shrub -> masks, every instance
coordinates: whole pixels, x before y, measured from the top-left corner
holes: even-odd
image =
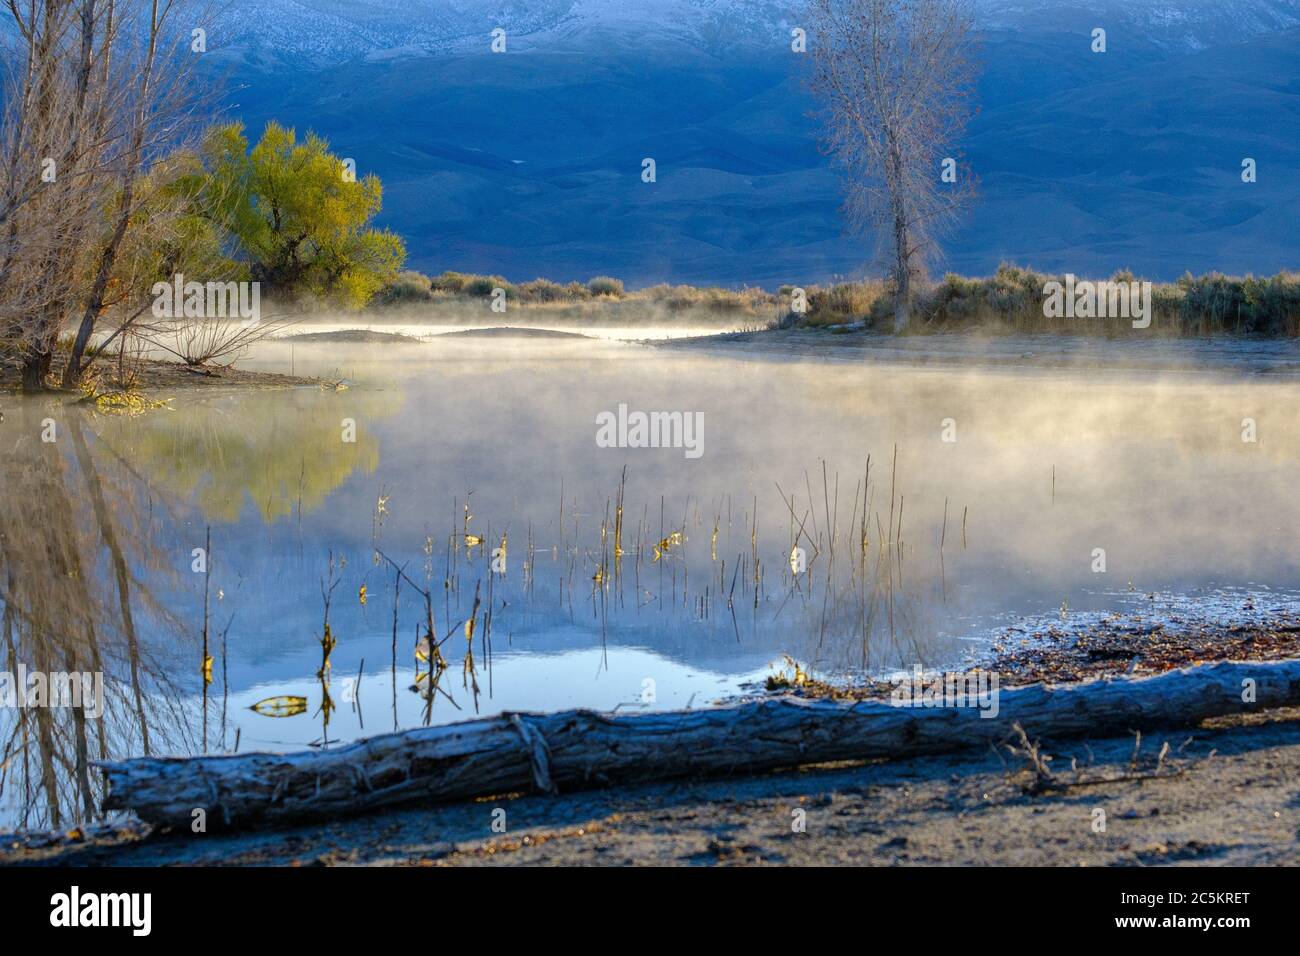
[[[1295,273],[1280,273],[1267,279],[1229,277],[1219,273],[1212,273],[1194,278],[1187,273],[1178,282],[1182,295],[1178,311],[1181,327],[1184,332],[1208,333],[1225,331],[1274,335],[1296,335],[1300,328],[1300,276]]]
[[[587,288],[593,296],[605,295],[620,298],[624,295],[624,285],[621,280],[606,276],[598,276],[590,279],[587,284]]]
[[[520,299],[525,302],[549,303],[563,301],[569,298],[566,288],[555,282],[541,277],[519,286]]]
[[[518,289],[501,276],[489,276],[473,275],[468,277],[461,290],[463,294],[478,297],[487,297],[492,295],[494,288],[504,288],[507,299],[515,299],[518,294]]]
[[[470,277],[462,273],[451,271],[447,271],[431,280],[432,291],[456,294],[463,292],[466,283]]]
[[[671,311],[679,311],[689,309],[700,309],[718,312],[740,311],[751,312],[759,305],[774,306],[779,302],[777,298],[759,288],[748,288],[738,291],[715,287],[698,287],[686,285],[673,286],[662,283],[637,292],[636,297],[661,305]]]
[[[782,285],[776,294],[752,287],[739,290],[663,283],[627,294],[620,280],[605,276],[562,284],[541,277],[516,287],[500,276],[445,272],[431,279],[411,270],[400,273],[380,291],[378,301],[385,305],[425,302],[437,295],[487,297],[498,287],[505,289],[508,298],[534,304],[620,300],[615,312],[646,302],[669,312],[705,311],[754,315],[786,324],[825,326],[865,321],[869,327],[892,331],[893,297],[887,284],[878,280],[806,286],[808,313],[778,317],[788,307],[794,285]],[[1002,262],[992,276],[974,278],[951,274],[917,292],[911,331],[926,331],[977,327],[1005,331],[1121,335],[1133,333],[1129,318],[1050,318],[1044,314],[1044,287],[1049,280],[1064,283],[1066,278]],[[1233,277],[1214,272],[1194,278],[1189,272],[1175,282],[1153,284],[1151,333],[1195,335],[1233,333],[1300,336],[1300,272],[1282,272],[1270,278]],[[1113,282],[1141,282],[1130,269],[1118,269],[1109,279]]]
[[[1267,279],[1229,277],[1217,272],[1195,277],[1187,272],[1175,283],[1152,283],[1152,330],[1181,334],[1239,333],[1294,336],[1300,333],[1300,276],[1286,272]],[[1131,330],[1130,319],[1115,317],[1088,319],[1049,318],[1043,314],[1044,286],[1049,281],[1065,282],[1064,275],[1047,275],[1003,263],[992,277],[972,278],[950,275],[918,297],[917,314],[924,326],[952,327],[1005,326],[1021,331],[1049,331],[1076,334],[1121,334]],[[1110,282],[1127,283],[1144,281],[1128,269],[1120,269],[1110,277]]]
[[[383,287],[376,296],[377,303],[382,306],[394,306],[427,302],[432,299],[431,284],[429,278],[418,272],[408,270],[401,273],[391,282]]]
[[[804,324],[816,326],[842,324],[863,320],[874,326],[891,310],[882,308],[887,302],[883,283],[877,281],[839,283],[829,286],[815,286],[807,290],[808,311],[804,318]]]

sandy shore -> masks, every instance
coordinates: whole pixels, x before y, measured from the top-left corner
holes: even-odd
[[[0,864],[115,865],[692,865],[762,864],[828,865],[1300,865],[1300,708],[1208,722],[1200,727],[1143,738],[1135,756],[1135,737],[1043,745],[1062,787],[1046,794],[1032,794],[1023,758],[991,751],[872,764],[843,765],[720,781],[681,782],[547,797],[504,797],[448,806],[381,813],[350,820],[276,831],[155,835],[139,827],[54,838],[38,835],[0,839]],[[506,833],[493,833],[494,810],[505,810]],[[804,832],[795,832],[796,811],[803,811]],[[1166,741],[1171,750],[1161,762],[1157,756]]]
[[[143,825],[0,837],[0,864],[179,865],[781,864],[1022,864],[1041,865],[1300,864],[1300,707],[1219,718],[1154,734],[1042,743],[1039,755],[1049,778],[1036,771],[1021,739],[1009,739],[999,748],[885,762],[857,762],[722,780],[694,780],[544,796],[506,795],[453,805],[386,811],[331,823],[223,834],[153,833]],[[1193,662],[1230,659],[1294,659],[1300,651],[1300,616],[1290,601],[1260,606],[1250,599],[1244,605],[1145,609],[1139,614],[1084,616],[1074,625],[1015,626],[1002,637],[990,664],[1012,684],[1043,680],[1064,683],[1135,672],[1157,673]],[[874,683],[840,688],[808,681],[783,692],[872,698],[888,692]],[[505,810],[506,832],[491,829],[497,810]]]
[[[183,363],[148,359],[136,363],[137,387],[145,391],[166,390],[186,390],[228,387],[289,387],[322,384],[320,380],[282,373],[246,370],[233,367],[214,369],[204,373],[187,368]],[[20,368],[11,362],[0,361],[0,392],[16,392],[20,386]],[[112,390],[111,380],[116,370],[110,365],[97,364],[91,368],[105,383],[102,388]],[[50,382],[57,383],[64,364],[64,356],[58,355],[50,376]]]

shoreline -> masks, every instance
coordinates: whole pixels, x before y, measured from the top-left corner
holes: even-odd
[[[1069,620],[1052,617],[1024,618],[991,631],[988,649],[952,666],[926,668],[924,674],[997,674],[999,686],[1007,689],[1035,684],[1062,685],[1102,678],[1149,676],[1188,666],[1226,661],[1274,661],[1300,659],[1300,603],[1286,598],[1272,608],[1258,608],[1255,602],[1267,596],[1261,593],[1247,597],[1242,607],[1229,609],[1221,602],[1176,600],[1139,609],[1075,613]],[[859,680],[822,679],[798,670],[792,676],[784,670],[768,680],[768,689],[814,698],[889,701],[895,683],[890,679],[869,677]]]
[[[336,820],[196,835],[183,830],[157,830],[137,821],[78,828],[62,833],[31,831],[0,835],[0,865],[617,865],[838,864],[865,865],[1029,865],[1300,864],[1300,807],[1293,784],[1300,776],[1300,707],[1278,707],[1114,735],[1063,740],[1007,738],[997,749],[970,748],[945,754],[837,762],[727,777],[687,778],[544,795],[514,793],[438,805],[381,809]],[[1007,648],[991,663],[1008,671],[1007,687],[1043,680],[1058,685],[1134,673],[1131,661],[1143,660],[1141,674],[1157,673],[1194,661],[1251,658],[1272,660],[1300,658],[1300,619],[1289,609],[1252,623],[1228,620],[1215,630],[1194,622],[1168,632],[1157,622],[1135,633],[1133,620],[1120,616]],[[781,692],[816,697],[827,691],[811,683],[780,687]],[[493,810],[505,809],[509,826],[504,835],[491,829]],[[879,685],[856,688],[849,696],[865,699],[887,693]],[[1091,829],[1097,807],[1112,821],[1104,834]],[[791,831],[792,811],[805,810],[806,832]]]
[[[1132,373],[1142,372],[1255,375],[1290,379],[1300,377],[1300,339],[1229,337],[1106,338],[1102,336],[1016,333],[998,334],[964,331],[898,336],[839,326],[734,332],[659,340],[640,340],[643,345],[666,349],[698,350],[733,357],[752,357],[782,360],[869,361],[874,364],[948,368],[991,368]]]
[[[221,387],[277,388],[328,385],[324,380],[277,372],[257,371],[233,367],[223,367],[205,372],[194,370],[180,362],[155,359],[142,359],[135,363],[133,369],[138,378],[134,389],[143,393],[160,390],[198,390]],[[66,391],[57,387],[51,387],[42,392],[24,393],[20,387],[20,367],[8,361],[0,361],[0,394],[36,397],[64,397],[82,399],[86,393],[79,391]],[[64,364],[62,356],[57,356],[48,379],[56,383]],[[101,394],[120,394],[119,390],[110,388]],[[92,366],[92,372],[111,367],[107,366]]]
[[[1295,865],[1300,863],[1300,808],[1294,799],[1294,781],[1300,777],[1300,707],[1207,721],[1194,728],[1158,734],[1066,742],[1037,741],[1062,785],[1046,792],[1034,790],[1032,771],[1022,754],[989,750],[910,759],[815,766],[731,779],[687,780],[545,796],[511,794],[464,803],[385,811],[333,822],[228,833],[153,832],[141,823],[51,834],[5,835],[0,850],[0,865],[109,866],[199,866],[762,865]],[[506,833],[492,832],[493,811],[505,811]],[[1098,809],[1104,813],[1105,831],[1094,830]],[[791,825],[803,810],[803,833]]]
[[[700,352],[726,358],[774,361],[863,362],[874,366],[956,371],[986,369],[1029,372],[1086,372],[1090,374],[1180,374],[1289,381],[1300,377],[1300,339],[1219,336],[1215,337],[1107,338],[1102,336],[1016,333],[994,334],[971,330],[905,335],[870,332],[851,326],[730,331],[652,338],[637,338],[635,325],[621,341],[646,348]],[[333,382],[282,372],[244,369],[234,366],[216,368],[205,374],[172,360],[144,359],[135,363],[136,388],[142,392],[170,389],[191,390],[218,387],[273,387],[330,386]],[[304,331],[270,341],[285,345],[301,344],[346,346],[354,344],[427,345],[437,340],[439,325],[431,324],[426,338],[383,331],[383,316],[373,316],[367,325],[323,332]],[[512,336],[605,342],[601,336],[529,326],[486,326],[467,330],[456,327],[442,333],[452,338],[491,341]],[[20,369],[12,358],[0,359],[0,394],[20,394]],[[57,354],[48,380],[57,382],[64,360]],[[38,395],[80,395],[53,387]],[[93,367],[110,373],[110,364]]]

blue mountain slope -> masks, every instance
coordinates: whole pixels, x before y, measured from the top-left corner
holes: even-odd
[[[982,269],[991,250],[1048,268],[1100,273],[1123,265],[1168,278],[1184,269],[1271,270],[1297,266],[1300,145],[1300,34],[1292,32],[1134,67],[1061,92],[986,110],[972,127],[966,149],[984,181],[984,200],[950,244],[952,262],[962,269]],[[1257,160],[1258,182],[1241,182],[1241,163],[1246,156]]]
[[[622,46],[607,37],[493,55],[486,52],[341,62],[322,70],[239,70],[229,112],[256,128],[269,117],[316,130],[386,184],[384,222],[407,238],[411,266],[431,272],[449,268],[564,280],[608,273],[638,285],[662,281],[777,284],[859,274],[872,258],[872,239],[842,235],[838,176],[819,151],[801,71],[806,62],[783,46],[748,43],[728,52],[672,40]],[[1106,54],[1090,53],[1087,32],[1025,26],[983,33],[980,107],[960,148],[981,179],[981,198],[947,242],[935,268],[986,274],[1004,260],[1092,275],[1128,266],[1151,277],[1171,278],[1188,269],[1267,272],[1300,265],[1300,29],[1199,49],[1112,28]],[[1241,183],[1240,161],[1249,155],[1259,163],[1259,182]],[[641,182],[641,159],[656,159],[658,182]]]

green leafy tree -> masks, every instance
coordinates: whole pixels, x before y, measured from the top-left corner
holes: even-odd
[[[323,138],[311,133],[300,143],[292,129],[273,122],[268,123],[259,142],[250,149],[241,124],[218,125],[209,131],[201,148],[203,200],[208,213],[229,234],[232,258],[245,263],[251,280],[262,283],[262,295],[274,298],[312,297],[359,308],[400,272],[405,259],[405,245],[393,232],[368,227],[381,208],[382,186],[375,175],[356,178]]]
[[[157,162],[136,186],[136,207],[125,232],[109,286],[120,289],[119,301],[110,300],[105,304],[129,307],[128,319],[146,310],[153,300],[152,286],[158,281],[171,281],[177,272],[203,281],[248,279],[246,264],[231,259],[223,248],[223,233],[208,215],[202,200],[203,169],[198,155],[189,150],[180,150]]]

